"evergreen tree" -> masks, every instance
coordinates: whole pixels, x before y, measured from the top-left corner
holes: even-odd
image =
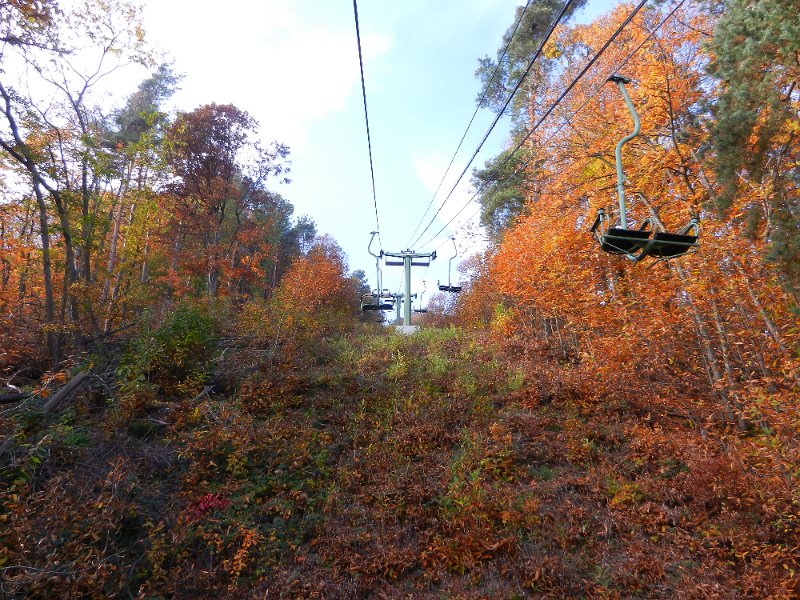
[[[481,225],[487,228],[490,235],[493,239],[499,239],[505,229],[511,225],[514,219],[523,212],[525,205],[524,185],[525,181],[525,171],[520,168],[523,162],[523,151],[510,155],[511,147],[503,151],[496,157],[486,162],[484,169],[474,169],[472,183],[479,190],[478,199],[481,204]]]
[[[489,57],[480,58],[476,76],[481,80],[483,92],[477,103],[494,111],[500,111],[523,76],[524,80],[514,96],[507,110],[514,124],[513,145],[534,119],[534,107],[543,105],[542,99],[548,88],[551,76],[559,71],[558,56],[549,58],[543,54],[538,57],[532,70],[525,76],[529,64],[554,21],[564,6],[560,0],[541,0],[516,9],[514,23],[506,30],[495,60]],[[521,152],[509,157],[510,151],[506,150],[486,163],[485,168],[473,170],[473,185],[479,188],[478,199],[482,203],[481,222],[496,240],[502,233],[524,209],[525,201],[523,174],[516,174],[524,159]],[[578,0],[571,4],[560,22],[565,23],[587,0]]]
[[[784,284],[800,298],[800,203],[795,192],[800,172],[797,163],[797,118],[800,95],[797,86],[800,75],[800,3],[781,0],[729,0],[708,45],[713,58],[707,70],[720,81],[721,93],[714,109],[716,120],[712,130],[712,139],[716,154],[716,171],[722,190],[717,205],[722,211],[731,207],[740,186],[745,181],[765,186],[769,204],[765,211],[767,222],[766,234],[771,242],[770,259],[776,263],[784,277]],[[751,210],[765,210],[760,205]]]
[[[488,107],[495,111],[500,110],[526,70],[539,45],[563,6],[562,0],[539,0],[534,2],[529,2],[527,8],[521,7],[516,8],[514,23],[510,25],[503,37],[502,44],[498,50],[496,60],[487,56],[479,60],[479,66],[475,74],[481,81],[485,96],[478,99],[482,107]],[[554,62],[540,56],[533,71],[529,73],[509,107],[512,117],[516,120],[525,117],[531,100],[547,81],[547,76],[554,66]],[[577,0],[570,5],[560,23],[566,22],[578,10],[585,5],[586,0]],[[504,53],[507,45],[509,49]]]

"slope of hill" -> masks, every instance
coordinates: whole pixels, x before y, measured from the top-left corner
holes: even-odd
[[[265,597],[388,598],[662,597],[792,597],[798,593],[798,514],[796,442],[766,428],[742,435],[715,424],[713,411],[684,414],[668,402],[594,378],[592,365],[555,352],[546,339],[534,344],[487,332],[476,334],[453,328],[426,330],[407,338],[374,331],[333,336],[268,364],[258,346],[231,347],[216,370],[230,375],[216,394],[207,387],[193,398],[144,397],[136,408],[107,404],[108,390],[98,383],[78,393],[70,407],[52,417],[30,406],[3,416],[18,426],[17,445],[3,474],[1,580],[5,597],[261,598]]]

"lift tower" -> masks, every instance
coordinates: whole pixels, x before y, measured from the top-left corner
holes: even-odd
[[[411,325],[411,266],[429,266],[431,261],[436,258],[436,252],[428,253],[417,253],[408,249],[401,252],[393,253],[381,251],[381,256],[385,257],[385,264],[388,266],[403,266],[405,270],[405,296],[403,320],[403,325],[407,327]],[[389,260],[391,258],[396,260]]]

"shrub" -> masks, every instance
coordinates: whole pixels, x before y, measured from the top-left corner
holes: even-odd
[[[174,395],[195,393],[208,378],[216,343],[215,325],[211,317],[199,307],[185,305],[179,307],[167,317],[161,326],[155,331],[147,331],[131,341],[123,355],[117,373],[122,381],[123,397],[135,402],[135,398],[148,398],[157,394]]]

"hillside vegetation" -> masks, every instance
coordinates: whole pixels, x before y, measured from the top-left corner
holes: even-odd
[[[744,436],[716,422],[712,401],[700,402],[688,413],[680,389],[669,395],[644,378],[623,382],[600,375],[592,362],[563,357],[557,339],[508,337],[500,330],[471,334],[455,328],[431,329],[406,338],[360,327],[263,364],[259,345],[230,346],[217,368],[236,375],[221,392],[189,393],[191,375],[174,372],[158,379],[159,398],[133,404],[110,403],[105,387],[93,385],[56,417],[32,407],[15,412],[22,427],[12,469],[4,471],[3,521],[2,586],[7,597],[453,597],[476,598],[566,597],[791,597],[797,593],[798,546],[797,439],[793,431],[759,427]],[[186,346],[169,348],[159,364],[177,364],[183,350],[200,342],[185,332]],[[192,318],[193,333],[203,340],[210,322]],[[185,314],[179,313],[165,326],[171,341]]]

